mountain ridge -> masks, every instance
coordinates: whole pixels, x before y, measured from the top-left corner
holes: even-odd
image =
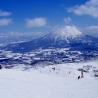
[[[84,50],[87,51],[89,50],[94,51],[98,51],[98,38],[93,37],[88,35],[86,35],[79,31],[76,27],[72,26],[64,26],[66,27],[62,27],[58,29],[55,30],[57,31],[46,33],[47,34],[43,33],[42,35],[42,32],[38,38],[37,35],[34,39],[33,37],[32,40],[18,43],[15,43],[9,44],[4,47],[1,48],[4,50],[16,52],[29,52],[33,50],[36,50],[42,48],[42,49],[55,48],[66,48],[68,47],[72,49],[72,50],[76,50],[74,49],[84,51]]]

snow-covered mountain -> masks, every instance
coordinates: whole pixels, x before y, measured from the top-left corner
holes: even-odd
[[[4,47],[3,46],[3,50],[9,50],[15,52],[29,52],[33,50],[39,49],[40,48],[44,49],[51,48],[64,48],[68,47],[74,50],[98,50],[98,38],[95,38],[91,36],[85,35],[76,28],[77,27],[71,26],[65,26],[63,27],[62,27],[53,32],[47,33],[46,34],[44,33],[42,34],[41,32],[41,36],[37,37],[37,36],[30,41],[18,43],[13,43],[8,45]]]

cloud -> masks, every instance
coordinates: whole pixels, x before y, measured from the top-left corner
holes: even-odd
[[[8,18],[2,18],[4,19],[0,19],[0,26],[6,26],[12,23],[12,19]]]
[[[11,12],[5,11],[0,10],[0,17],[10,16],[11,14]]]
[[[65,25],[63,26],[59,26],[54,29],[55,34],[59,36],[56,37],[67,38],[73,38],[78,37],[82,35],[82,33],[76,26],[72,25]]]
[[[65,24],[69,24],[71,22],[71,18],[69,17],[65,17],[64,20]]]
[[[28,28],[41,27],[46,25],[47,23],[47,22],[46,18],[39,17],[41,18],[28,19],[26,19],[26,25]]]
[[[77,15],[81,15],[79,16],[84,15],[88,15],[93,17],[98,18],[98,0],[87,0],[84,4],[80,5],[77,5],[73,7],[68,9],[68,12],[72,12]]]
[[[98,33],[98,25],[92,25],[94,26],[89,26],[85,27],[85,32],[92,33]]]

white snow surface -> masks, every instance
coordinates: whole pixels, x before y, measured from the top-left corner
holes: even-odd
[[[55,65],[40,67],[33,69],[25,70],[25,71],[21,68],[8,69],[4,69],[0,70],[0,98],[98,98],[98,78],[93,76],[92,71],[91,71],[88,73],[84,73],[84,78],[82,78],[78,80],[77,78],[80,73],[77,69],[82,67],[86,65],[93,65],[94,68],[98,68],[98,61],[91,61],[93,62],[79,63],[71,63]],[[55,67],[55,70],[51,69]]]

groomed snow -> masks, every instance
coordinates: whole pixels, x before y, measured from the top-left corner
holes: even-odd
[[[98,79],[92,76],[94,75],[90,72],[91,73],[85,73],[83,79],[78,80],[77,77],[80,73],[77,70],[77,68],[81,68],[79,66],[90,64],[92,64],[96,66],[98,63],[94,62],[90,62],[88,63],[84,63],[74,64],[76,63],[70,64],[65,64],[55,65],[55,70],[52,69],[53,66],[52,65],[47,67],[42,68],[32,69],[25,71],[23,71],[19,69],[4,69],[0,70],[0,98],[98,98]]]

